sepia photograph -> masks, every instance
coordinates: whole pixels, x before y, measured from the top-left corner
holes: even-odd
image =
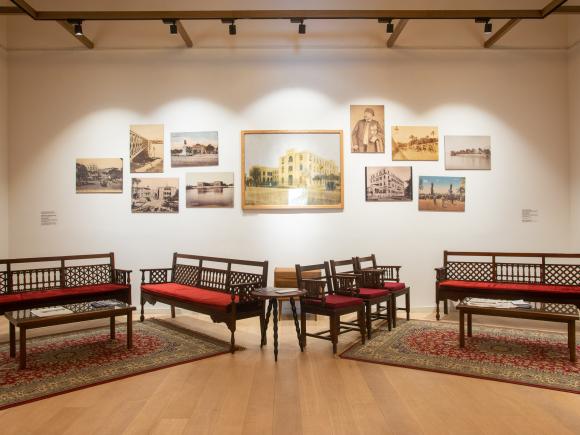
[[[219,164],[218,131],[207,131],[205,132],[185,132],[171,133],[171,167],[185,167],[216,166]]]
[[[242,208],[247,209],[264,209],[343,208],[343,173],[342,130],[334,131],[242,131]]]
[[[122,193],[123,189],[123,159],[119,158],[82,158],[76,160],[76,193]]]
[[[132,178],[132,204],[131,209],[133,213],[178,213],[179,209],[179,178]]]
[[[164,139],[164,126],[161,124],[153,124],[149,125],[130,125],[130,169],[131,173],[163,173]]]
[[[465,212],[465,177],[425,176],[419,177],[419,211]]]
[[[413,201],[412,167],[408,166],[402,166],[400,167],[365,167],[366,181],[366,202],[382,202]]]
[[[186,177],[186,208],[211,207],[234,207],[234,172],[216,173],[210,172],[208,173],[188,173]]]
[[[427,126],[392,126],[392,159],[395,161],[435,161],[439,160],[439,149],[438,145],[439,139],[437,127]]]
[[[350,105],[350,112],[351,136],[351,152],[356,153],[383,153],[385,150],[385,126],[384,105]]]
[[[491,170],[491,140],[490,136],[445,136],[445,169],[450,170]]]

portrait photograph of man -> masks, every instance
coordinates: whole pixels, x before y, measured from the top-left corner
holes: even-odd
[[[385,152],[384,105],[350,105],[350,111],[351,133],[351,152],[356,153],[380,153]]]

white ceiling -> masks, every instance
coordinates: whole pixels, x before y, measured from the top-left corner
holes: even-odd
[[[332,21],[314,20],[307,21],[307,35],[298,35],[296,25],[284,20],[262,21],[239,20],[237,24],[238,36],[228,36],[226,26],[216,21],[188,21],[182,22],[195,43],[195,48],[271,47],[300,48],[324,47],[333,48],[363,48],[384,47],[387,37],[384,26],[372,20],[336,20]],[[550,0],[367,0],[363,1],[347,0],[277,0],[217,0],[211,1],[184,0],[28,0],[36,10],[179,10],[286,9],[541,9]],[[97,49],[142,48],[182,48],[184,43],[179,36],[169,34],[168,27],[159,21],[117,22],[95,22],[83,23],[84,33],[94,42]],[[396,44],[401,48],[480,48],[485,39],[481,25],[469,20],[411,20]],[[566,48],[580,40],[580,15],[570,16],[555,14],[544,20],[529,20],[521,22],[498,43],[496,48]],[[35,21],[26,16],[0,17],[0,44],[11,50],[36,49],[84,49],[84,47],[56,23]],[[494,30],[499,29],[506,21],[494,20]],[[566,5],[580,5],[580,0],[571,0]],[[1,6],[11,6],[9,0],[0,0]]]

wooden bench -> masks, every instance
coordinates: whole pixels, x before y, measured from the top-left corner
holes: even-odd
[[[0,260],[0,314],[12,311],[58,305],[113,299],[131,304],[130,271],[115,268],[114,253],[99,254],[10,259]]]
[[[437,319],[440,319],[440,302],[444,300],[444,314],[448,313],[447,300],[461,300],[467,297],[514,300],[522,299],[531,302],[542,302],[574,305],[580,309],[580,254],[550,253],[511,253],[489,252],[460,252],[444,251],[443,267],[436,269],[436,293]],[[517,261],[507,261],[513,258]]]
[[[174,253],[172,268],[142,269],[141,300],[141,321],[144,320],[144,303],[154,304],[158,302],[172,306],[172,316],[175,316],[175,307],[209,315],[214,322],[225,322],[231,333],[231,353],[235,351],[236,320],[259,316],[262,335],[262,340],[265,340],[265,322],[264,301],[252,295],[253,290],[267,287],[268,261],[252,261]],[[247,270],[252,268],[253,272]]]

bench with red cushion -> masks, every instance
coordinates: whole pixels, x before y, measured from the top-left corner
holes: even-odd
[[[512,300],[523,299],[527,301],[567,304],[573,304],[580,308],[580,254],[546,253],[451,252],[444,250],[444,266],[437,269],[436,291],[437,319],[440,319],[439,302],[444,301],[444,313],[448,314],[447,299],[460,300],[469,297]],[[508,262],[507,259],[517,259],[517,262]],[[461,262],[454,257],[463,257]],[[477,258],[474,262],[473,257]]]
[[[113,253],[84,255],[12,259],[0,260],[0,313],[11,311],[58,305],[114,299],[131,304],[130,271],[115,268]]]
[[[209,315],[214,322],[225,322],[231,332],[231,351],[235,352],[235,332],[237,320],[252,317],[260,317],[262,326],[265,322],[264,301],[253,296],[252,292],[267,285],[268,262],[229,259],[174,253],[172,267],[159,269],[142,269],[141,300],[141,320],[144,320],[144,303],[163,303],[171,306],[173,318],[175,314],[175,307]],[[254,269],[257,273],[247,272],[248,268]],[[264,327],[261,334],[265,334]]]

